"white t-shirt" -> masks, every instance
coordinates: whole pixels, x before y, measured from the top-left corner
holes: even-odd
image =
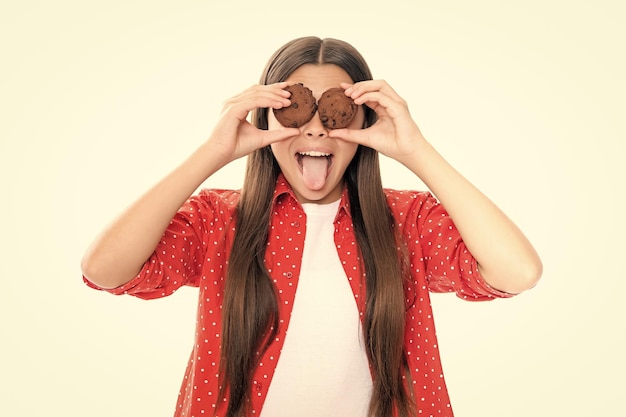
[[[366,417],[372,390],[372,383],[356,301],[338,256],[334,241],[334,219],[337,213],[339,201],[329,204],[302,204],[307,215],[306,236],[301,271],[291,318],[283,348],[261,413],[261,417]]]

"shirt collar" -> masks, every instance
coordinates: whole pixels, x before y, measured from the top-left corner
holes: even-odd
[[[301,206],[295,195],[292,188],[282,173],[280,173],[277,179],[273,199],[273,207],[280,201],[286,198],[291,198],[300,208]],[[339,219],[342,212],[350,218],[351,217],[349,198],[347,188],[344,183],[340,202],[336,219]]]

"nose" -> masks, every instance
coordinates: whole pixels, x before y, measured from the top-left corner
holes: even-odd
[[[313,117],[303,128],[304,135],[308,138],[313,139],[322,139],[328,136],[328,131],[321,122],[318,112]]]

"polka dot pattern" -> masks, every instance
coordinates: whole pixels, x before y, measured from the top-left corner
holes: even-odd
[[[129,294],[146,300],[170,295],[183,285],[199,287],[199,295],[195,341],[183,379],[175,410],[175,417],[225,415],[225,402],[218,398],[219,387],[218,378],[221,332],[221,309],[226,269],[235,226],[233,215],[240,193],[230,190],[203,190],[186,203],[172,221],[156,250],[136,277],[125,285],[108,291],[116,295]],[[465,246],[457,229],[444,209],[429,192],[386,190],[387,200],[408,248],[411,281],[406,286],[406,318],[405,347],[411,372],[407,382],[416,400],[420,416],[453,416],[443,374],[429,295],[429,292],[453,292],[463,300],[478,301],[511,296],[491,288],[481,277],[475,260]],[[253,376],[251,402],[252,415],[259,415],[286,336],[299,277],[305,233],[306,216],[282,175],[275,190],[273,212],[265,260],[279,297],[279,326],[274,342],[264,354]],[[348,198],[344,192],[335,221],[335,244],[361,315],[365,308],[365,281],[362,275],[351,219]],[[89,287],[99,288],[83,278]]]

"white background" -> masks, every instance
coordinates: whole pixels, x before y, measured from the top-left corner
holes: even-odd
[[[0,9],[0,167],[1,212],[0,269],[1,296],[0,414],[8,416],[171,416],[193,338],[196,290],[185,288],[166,299],[148,302],[89,290],[81,281],[79,261],[90,240],[126,205],[190,154],[210,134],[224,100],[256,82],[270,54],[289,39],[310,34],[347,40],[363,53],[377,78],[385,78],[406,100],[424,134],[450,162],[502,207],[526,233],[542,256],[546,269],[538,287],[514,299],[478,304],[464,302],[451,295],[435,295],[433,300],[444,367],[456,416],[561,416],[624,415],[625,334],[624,283],[624,187],[626,66],[624,52],[626,8],[620,0],[574,1],[545,0],[511,1],[319,1],[307,3],[275,1],[29,1],[2,2]],[[392,161],[384,160],[384,184],[396,188],[423,188],[421,182]],[[244,160],[227,167],[204,185],[239,188]]]

